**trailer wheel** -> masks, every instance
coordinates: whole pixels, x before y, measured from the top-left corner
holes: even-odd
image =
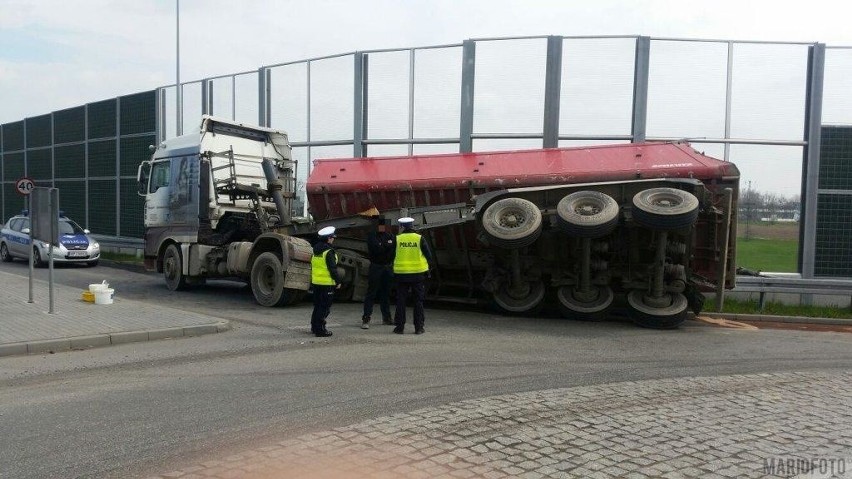
[[[284,287],[285,280],[283,267],[281,261],[275,253],[266,252],[259,255],[254,262],[250,274],[250,285],[257,303],[266,307],[282,306],[296,302],[303,297],[304,292]]]
[[[166,284],[169,290],[176,291],[186,289],[187,285],[187,281],[182,272],[182,263],[180,249],[174,244],[170,244],[166,249],[163,256],[163,273]]]
[[[566,318],[575,320],[588,321],[599,321],[606,318],[606,313],[613,301],[614,295],[613,290],[608,286],[599,287],[597,298],[591,301],[580,301],[574,296],[574,286],[562,286],[557,291],[557,297],[561,314]]]
[[[507,198],[497,201],[486,208],[482,220],[482,226],[488,237],[490,243],[498,247],[509,249],[515,249],[530,245],[539,237],[542,227],[542,214],[538,207],[531,201],[521,198]]]
[[[592,238],[598,238],[611,233],[618,223],[619,206],[615,199],[604,193],[593,191],[578,191],[565,196],[557,203],[557,221],[563,231],[573,236]]]
[[[496,306],[506,313],[516,314],[533,312],[542,304],[545,294],[545,287],[542,281],[536,281],[529,283],[529,290],[523,295],[519,297],[510,290],[505,283],[494,293],[493,299]]]
[[[699,201],[694,195],[688,192],[672,188],[652,188],[638,192],[633,198],[633,219],[639,224],[649,228],[661,230],[675,230],[692,226],[698,216]]]
[[[681,325],[686,319],[687,313],[688,302],[685,296],[679,293],[667,293],[670,298],[670,302],[668,306],[662,307],[653,307],[646,305],[644,299],[645,291],[641,290],[634,290],[629,292],[627,297],[630,308],[631,317],[634,323],[641,327],[656,329],[674,329]]]

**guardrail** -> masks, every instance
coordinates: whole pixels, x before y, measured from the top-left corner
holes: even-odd
[[[106,250],[110,252],[121,253],[130,253],[125,250],[135,250],[132,254],[141,255],[144,250],[144,240],[137,238],[118,237],[95,235],[90,235],[100,243],[102,250]]]
[[[737,276],[735,288],[729,292],[736,293],[759,293],[759,309],[763,311],[767,293],[809,294],[846,296],[852,298],[852,280],[836,279],[803,278],[786,276],[780,277],[758,276]],[[850,299],[850,308],[852,308],[852,299]]]

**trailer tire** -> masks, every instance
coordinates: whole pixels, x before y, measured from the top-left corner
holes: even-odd
[[[167,246],[163,256],[163,273],[166,284],[169,290],[174,291],[179,291],[187,288],[187,282],[186,277],[182,272],[182,260],[180,251],[177,245],[171,244]]]
[[[633,198],[633,219],[642,226],[658,230],[676,230],[692,226],[698,217],[699,201],[692,193],[672,188],[652,188],[638,192]]]
[[[566,318],[575,320],[588,321],[599,321],[606,318],[606,314],[614,299],[614,294],[612,289],[608,286],[602,286],[598,288],[598,296],[595,300],[587,302],[578,301],[573,294],[574,286],[562,286],[557,291],[557,297],[561,314]]]
[[[285,275],[281,260],[274,252],[266,252],[259,255],[255,260],[252,266],[250,276],[250,286],[257,303],[262,306],[269,307],[281,306],[294,303],[302,299],[304,295],[303,291],[284,287]]]
[[[507,249],[513,249],[525,247],[536,241],[540,235],[542,228],[542,214],[538,207],[532,202],[522,198],[511,197],[499,200],[487,207],[482,218],[482,226],[491,244],[495,246]]]
[[[593,191],[578,191],[565,196],[557,203],[557,222],[563,231],[572,236],[590,238],[599,238],[612,232],[618,224],[619,212],[619,206],[615,199],[604,193]]]
[[[634,290],[629,292],[627,298],[630,309],[630,314],[632,319],[635,324],[641,327],[653,329],[674,329],[678,327],[686,320],[687,316],[688,301],[684,295],[679,293],[668,293],[671,299],[670,305],[661,308],[648,306],[644,303],[645,290]]]
[[[529,293],[522,298],[517,298],[511,295],[507,289],[505,283],[494,293],[493,298],[495,305],[503,312],[511,314],[520,314],[534,312],[541,306],[545,295],[545,287],[543,282],[539,281],[534,281],[530,283]]]

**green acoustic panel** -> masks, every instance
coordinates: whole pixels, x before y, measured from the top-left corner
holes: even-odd
[[[27,150],[27,176],[34,180],[38,186],[51,186],[53,177],[52,170],[52,154],[50,149],[41,149],[37,150]]]
[[[3,135],[3,152],[24,150],[24,122],[22,121],[2,125]]]
[[[139,137],[125,138],[121,138],[120,143],[120,176],[136,176],[138,167],[141,162],[150,159],[151,154],[149,146],[156,144],[156,139],[154,135],[148,135]]]
[[[52,144],[52,136],[51,115],[43,115],[38,117],[29,118],[25,120],[26,130],[26,140],[27,148],[33,148],[49,146]]]
[[[116,140],[102,140],[100,141],[90,141],[88,145],[88,177],[98,177],[115,176],[116,172]]]
[[[817,205],[817,221],[815,243],[815,276],[843,277],[852,277],[852,195],[844,194],[819,194]]]
[[[59,198],[60,208],[67,216],[85,227],[86,209],[86,185],[85,181],[79,180],[74,181],[56,181],[55,186],[59,191]]]
[[[112,235],[116,235],[116,180],[89,180],[88,184],[89,188],[89,228],[94,234]]]
[[[85,178],[85,144],[70,145],[57,147],[54,150],[54,169],[56,178],[76,178],[80,179]]]
[[[819,187],[825,189],[839,189],[852,190],[852,127],[830,126],[822,128],[822,134],[820,152]]]
[[[135,179],[122,179],[120,182],[120,196],[121,200],[120,209],[120,229],[122,237],[142,238],[144,230],[144,198],[137,194],[137,183]]]
[[[59,144],[75,142],[81,142],[85,140],[85,107],[80,107],[63,110],[54,113],[54,140],[55,144]]]
[[[3,173],[4,181],[13,182],[20,178],[25,176],[24,152],[18,153],[5,153],[3,157]]]
[[[115,99],[88,104],[88,139],[94,139],[112,137],[116,136],[116,119],[117,108]]]
[[[26,206],[25,197],[16,192],[14,183],[7,183],[9,182],[3,184],[2,190],[3,200],[3,211],[2,215],[4,224],[11,217],[19,214]]]
[[[156,123],[156,91],[148,91],[136,94],[120,97],[120,135],[127,135],[145,133],[151,133],[155,131]]]

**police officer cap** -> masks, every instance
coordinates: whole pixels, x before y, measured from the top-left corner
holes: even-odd
[[[318,235],[321,237],[327,238],[331,237],[335,237],[335,233],[336,229],[334,226],[328,226],[323,228],[318,231]]]
[[[410,226],[415,222],[414,218],[408,217],[403,217],[398,220],[399,224],[403,226]]]

